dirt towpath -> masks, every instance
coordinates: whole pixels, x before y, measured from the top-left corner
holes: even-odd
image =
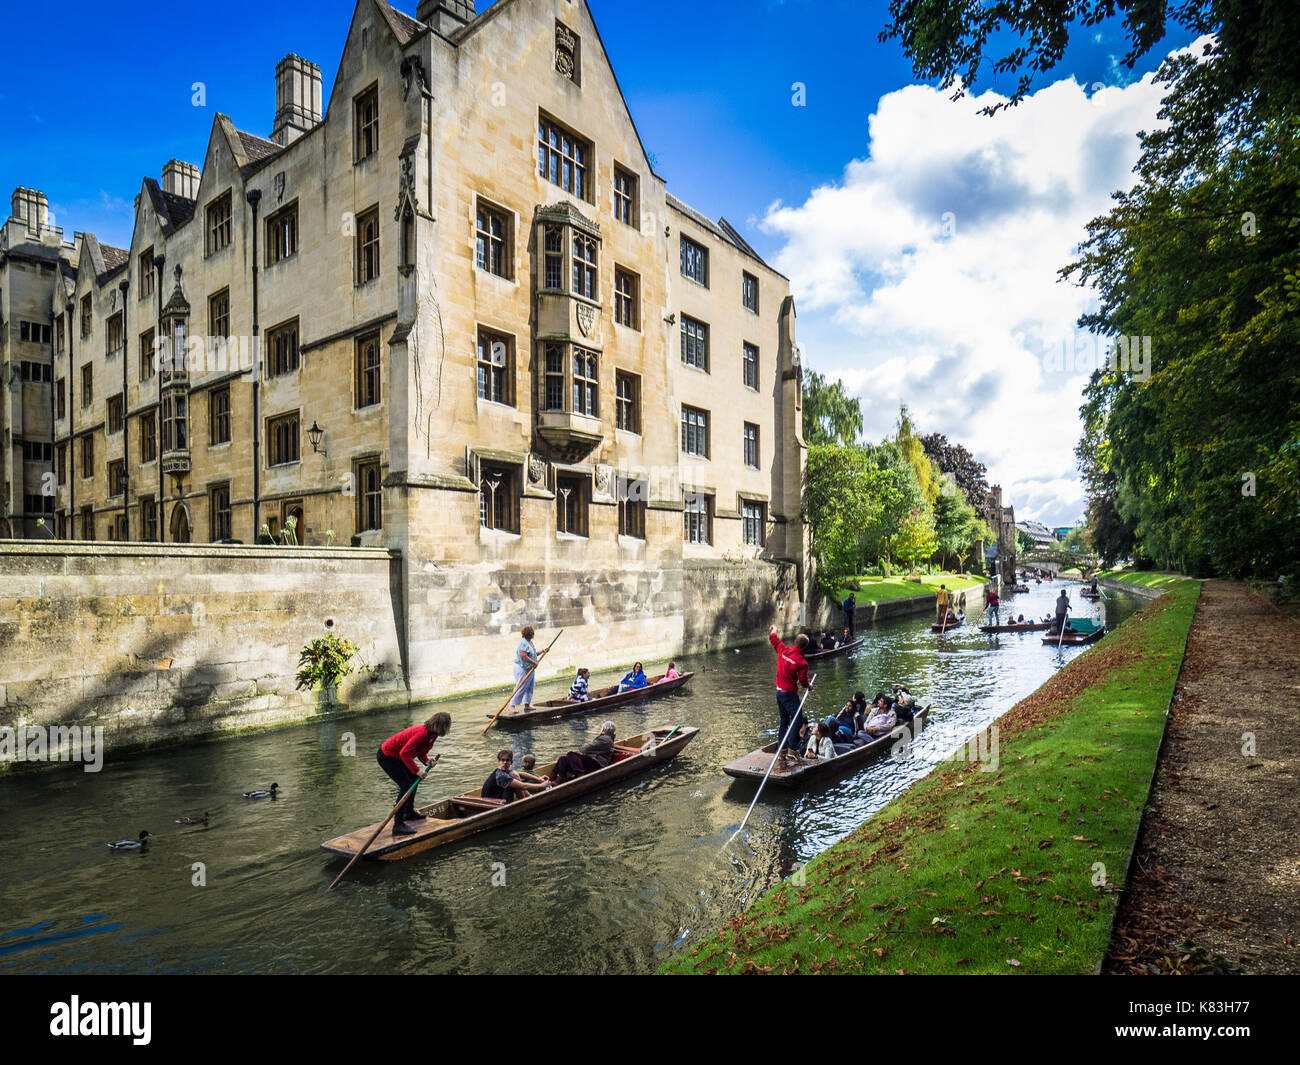
[[[1300,625],[1236,582],[1206,581],[1198,604],[1167,729],[1150,807],[1144,817],[1130,879],[1104,970],[1111,973],[1235,972],[1292,974],[1300,970],[1300,696]]]

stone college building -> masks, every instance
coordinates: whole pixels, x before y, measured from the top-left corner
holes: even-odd
[[[0,351],[6,387],[0,421],[5,494],[0,536],[40,542],[45,553],[95,540],[99,557],[148,557],[121,544],[216,545],[254,571],[284,547],[387,550],[398,660],[389,663],[413,695],[508,679],[510,640],[485,672],[481,638],[522,626],[583,625],[581,663],[594,666],[747,639],[772,620],[797,618],[806,578],[799,362],[788,279],[769,267],[726,220],[712,221],[670,195],[643,146],[587,5],[580,0],[500,0],[480,15],[471,0],[422,0],[412,18],[381,0],[358,0],[328,100],[317,65],[294,54],[278,63],[270,137],[247,132],[218,112],[200,165],[173,160],[140,182],[129,248],[50,228],[44,194],[19,187],[0,241]]]

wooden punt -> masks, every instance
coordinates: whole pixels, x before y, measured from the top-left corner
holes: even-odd
[[[821,660],[841,655],[846,653],[863,644],[865,638],[859,637],[846,644],[832,649],[805,653],[804,658],[808,661]]]
[[[1104,635],[1105,629],[1102,623],[1088,619],[1072,619],[1067,622],[1065,634],[1054,634],[1043,637],[1043,644],[1048,645],[1075,646],[1090,643],[1095,641]]]
[[[1013,593],[1029,593],[1029,588],[1027,584],[1018,584],[1012,586],[1010,590]]]
[[[477,793],[453,796],[419,809],[428,819],[411,823],[417,830],[416,834],[394,836],[389,825],[365,853],[363,858],[388,861],[399,860],[562,805],[591,792],[620,781],[673,758],[696,736],[698,728],[683,725],[676,729],[658,728],[639,735],[628,737],[615,746],[627,756],[608,766],[547,790],[535,792],[523,799],[502,803],[480,797]],[[378,826],[373,824],[348,834],[324,842],[321,849],[349,858],[354,857]],[[639,750],[652,734],[661,741],[650,751]],[[554,763],[537,767],[537,775],[550,775],[554,770]]]
[[[941,633],[949,632],[961,627],[964,623],[964,614],[958,614],[955,621],[949,621],[946,625],[937,622],[931,625],[931,632]]]
[[[1049,630],[1052,626],[1052,622],[1036,622],[1023,625],[980,626],[980,631],[986,633],[1019,633]]]
[[[876,741],[850,750],[831,759],[813,760],[798,757],[784,766],[779,763],[773,768],[768,778],[772,783],[787,786],[795,786],[832,775],[841,774],[866,764],[889,752],[895,743],[899,742],[909,730],[909,726],[899,725],[889,734]],[[761,781],[776,757],[777,742],[773,742],[724,766],[724,772],[734,778]],[[910,729],[912,738],[921,735],[931,709],[928,705],[916,713]]]
[[[1100,598],[1100,592],[1093,591],[1089,588],[1084,588],[1077,593],[1084,599],[1096,600]]]
[[[681,687],[694,676],[694,672],[686,672],[670,680],[664,680],[662,675],[650,679],[647,687],[619,692],[617,685],[591,692],[593,698],[584,702],[572,702],[565,699],[553,699],[533,704],[532,710],[527,712],[517,709],[508,709],[502,712],[497,719],[498,723],[548,722],[564,717],[586,714],[602,709],[662,695]]]

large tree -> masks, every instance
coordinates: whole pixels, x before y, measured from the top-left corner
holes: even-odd
[[[1238,101],[1254,107],[1256,93],[1267,94],[1278,110],[1294,112],[1300,109],[1300,66],[1295,63],[1295,42],[1300,39],[1300,5],[1290,0],[1182,0],[1171,4],[1157,0],[889,0],[890,23],[879,33],[880,41],[899,40],[918,77],[939,79],[944,88],[954,88],[956,97],[984,81],[987,72],[1016,75],[1017,82],[1008,102],[1019,103],[1031,90],[1035,76],[1050,72],[1061,60],[1073,32],[1093,33],[1101,22],[1121,14],[1129,48],[1121,61],[1130,68],[1171,32],[1179,30],[1198,36],[1215,35],[1206,56],[1213,71],[1213,94],[1216,102]],[[1005,53],[995,59],[990,53],[990,38],[1005,42]],[[1196,125],[1197,135],[1210,134],[1213,122]],[[984,109],[991,114],[1004,105],[994,104]]]
[[[941,492],[943,482],[940,471],[928,455],[908,409],[905,404],[900,407],[893,444],[911,467],[927,503],[932,507]]]
[[[937,549],[945,563],[950,558],[955,561],[959,569],[965,568],[966,561],[979,541],[992,541],[992,533],[987,524],[970,504],[954,481],[949,481],[934,504],[934,521]]]
[[[864,448],[873,467],[878,471],[875,484],[877,506],[859,532],[860,551],[865,564],[880,563],[886,572],[898,555],[897,550],[904,524],[915,511],[932,521],[930,506],[918,481],[915,470],[894,441],[886,440],[881,444]]]
[[[919,75],[961,84],[958,94],[976,84],[993,38],[1011,40],[991,68],[1020,76],[1013,103],[1060,60],[1071,33],[1123,14],[1130,65],[1175,28],[1215,36],[1202,54],[1173,56],[1161,66],[1156,80],[1167,87],[1158,129],[1142,135],[1136,185],[1090,226],[1078,260],[1061,271],[1066,278],[1097,290],[1101,304],[1079,324],[1116,340],[1118,359],[1093,375],[1086,390],[1079,458],[1088,488],[1092,543],[1106,557],[1131,548],[1136,557],[1196,572],[1267,575],[1296,566],[1300,553],[1300,489],[1296,476],[1300,443],[1294,411],[1300,408],[1300,283],[1300,127],[1300,70],[1293,53],[1300,31],[1300,5],[1289,0],[1185,0],[1175,5],[1139,0],[988,0],[891,0],[892,23],[881,36],[900,38]]]
[[[822,585],[833,593],[845,578],[858,574],[864,566],[861,545],[862,530],[877,522],[896,494],[892,473],[879,469],[865,448],[849,445],[815,445],[808,449],[804,488],[803,517],[809,528],[813,553]]]
[[[1292,565],[1300,550],[1295,511],[1299,486],[1275,465],[1291,436],[1289,427],[1300,404],[1300,314],[1287,292],[1286,275],[1300,266],[1300,122],[1295,115],[1243,108],[1215,116],[1223,135],[1189,155],[1186,144],[1170,132],[1201,125],[1218,101],[1211,69],[1183,55],[1167,62],[1159,75],[1173,86],[1161,110],[1170,127],[1143,137],[1136,187],[1118,196],[1111,213],[1090,223],[1080,258],[1062,274],[1097,291],[1101,304],[1079,324],[1119,339],[1119,360],[1094,373],[1085,391],[1084,432],[1078,451],[1092,494],[1089,514],[1106,519],[1108,494],[1121,524],[1131,526],[1135,551],[1162,565],[1197,572],[1266,576]],[[1105,555],[1114,545],[1101,536],[1094,541]]]
[[[987,506],[990,487],[986,479],[987,467],[976,459],[964,446],[948,442],[946,435],[939,433],[928,433],[920,438],[926,454],[943,474],[951,476],[971,507],[980,514],[984,514]]]
[[[802,401],[803,409],[803,430],[805,443],[810,446],[841,444],[847,445],[857,443],[863,428],[863,417],[859,400],[849,395],[841,380],[829,382],[819,373],[808,371],[804,376]]]

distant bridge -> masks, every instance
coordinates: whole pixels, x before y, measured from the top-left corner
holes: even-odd
[[[1100,568],[1100,560],[1096,555],[1086,552],[1047,547],[1036,547],[1017,556],[1017,566],[1047,569],[1057,572],[1063,569],[1078,568],[1086,577]]]

